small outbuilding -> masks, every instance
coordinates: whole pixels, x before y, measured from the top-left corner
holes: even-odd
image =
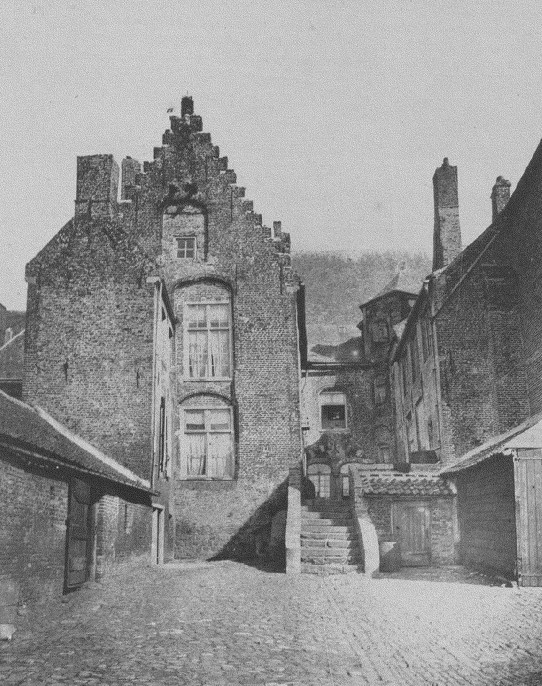
[[[88,580],[101,578],[110,564],[133,555],[142,555],[149,559],[152,550],[157,562],[160,556],[159,528],[153,533],[153,492],[149,483],[68,430],[40,408],[30,406],[0,391],[0,613],[9,613],[9,606],[39,601],[75,589]]]
[[[509,431],[496,437],[466,454],[460,460],[442,469],[441,474],[454,482],[457,489],[457,499],[460,545],[460,561],[465,564],[499,574],[507,578],[516,579],[521,586],[542,586],[542,539],[540,535],[542,528],[542,414],[537,414]]]

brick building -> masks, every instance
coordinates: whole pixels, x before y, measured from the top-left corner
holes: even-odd
[[[0,624],[12,623],[18,606],[51,597],[78,587],[88,579],[99,579],[113,562],[135,554],[148,554],[151,544],[151,506],[152,494],[149,481],[141,478],[72,433],[40,408],[31,407],[0,392],[0,572]]]
[[[275,515],[286,510],[286,479],[290,465],[300,460],[298,333],[296,306],[298,283],[290,268],[289,237],[275,221],[272,229],[265,226],[219,150],[202,130],[202,118],[194,114],[192,98],[184,97],[180,117],[174,115],[152,162],[141,163],[131,158],[123,159],[121,172],[110,154],[78,158],[75,215],[27,266],[28,300],[23,398],[43,409],[153,486],[153,507],[161,512],[167,556],[223,555],[251,556],[266,549]]]

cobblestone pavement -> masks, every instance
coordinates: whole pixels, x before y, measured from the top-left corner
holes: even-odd
[[[522,589],[466,583],[475,579],[453,569],[435,574],[369,580],[360,575],[286,577],[230,562],[170,564],[162,568],[126,566],[117,570],[102,584],[90,584],[63,603],[55,603],[24,618],[12,642],[0,644],[0,684],[54,686],[135,684],[149,686],[175,685],[208,686],[245,685],[336,686],[366,684],[425,685],[542,684],[542,589]]]

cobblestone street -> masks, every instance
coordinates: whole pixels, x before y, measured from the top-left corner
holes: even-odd
[[[13,642],[0,644],[0,683],[7,685],[93,685],[139,684],[147,686],[188,684],[196,686],[256,685],[337,686],[345,684],[410,684],[414,686],[454,684],[542,684],[542,589],[522,589],[466,583],[471,577],[454,569],[440,573],[436,580],[430,575],[368,580],[357,574],[322,577],[307,575],[292,578],[229,562],[174,564],[161,568],[122,566],[102,584],[90,584],[63,603],[56,603],[38,613],[21,618]]]

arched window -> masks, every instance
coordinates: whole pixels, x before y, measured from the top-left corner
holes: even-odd
[[[207,282],[202,282],[177,289],[175,293],[176,315],[183,324],[179,329],[182,339],[176,347],[182,351],[183,378],[194,380],[219,379],[230,379],[232,375],[232,328],[231,299],[229,290],[220,284]]]
[[[345,464],[341,466],[340,473],[341,477],[342,497],[347,499],[350,495],[350,487],[349,472],[350,464]]]
[[[330,484],[331,468],[325,464],[311,464],[307,469],[307,473],[308,477],[315,487],[316,497],[323,498],[330,498]]]
[[[345,429],[347,425],[346,420],[346,397],[344,393],[330,390],[321,391],[319,398],[321,422],[321,430]]]
[[[181,474],[187,478],[226,479],[233,479],[235,464],[232,407],[223,399],[215,396],[201,394],[190,398],[181,405],[180,427],[180,440]]]

